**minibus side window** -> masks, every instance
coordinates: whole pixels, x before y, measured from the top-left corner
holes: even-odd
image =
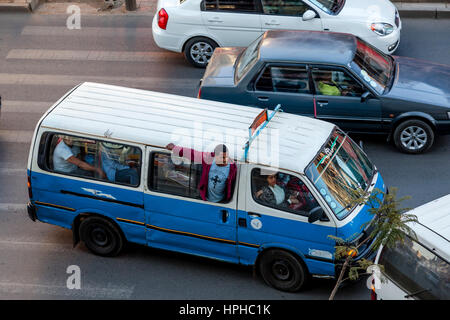
[[[38,163],[40,168],[44,170],[66,175],[105,181],[130,186],[138,186],[140,182],[141,150],[136,147],[68,135],[52,133],[43,135],[41,140]]]
[[[38,160],[38,165],[41,169],[46,170],[51,170],[49,164],[47,160],[48,160],[46,156],[50,151],[51,144],[53,136],[50,132],[46,132],[42,134],[41,140],[39,145]]]
[[[200,195],[197,187],[201,177],[201,164],[195,164],[186,159],[173,156],[168,153],[162,153],[157,152],[153,153],[152,152],[149,181],[149,188],[154,191],[198,199],[200,199]]]
[[[253,198],[257,203],[266,206],[300,215],[308,216],[308,215],[311,210],[319,205],[307,187],[298,177],[291,175],[279,172],[257,169],[253,169],[251,176],[251,190]]]

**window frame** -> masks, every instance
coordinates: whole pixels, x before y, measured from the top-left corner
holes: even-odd
[[[348,69],[339,65],[314,64],[309,64],[310,75],[310,79],[314,93],[314,95],[317,95],[324,96],[326,95],[321,95],[316,89],[316,84],[313,76],[313,72],[315,68],[318,68],[322,70],[335,71],[340,71],[345,73],[365,90],[364,92],[368,91],[372,93],[373,95],[373,90],[369,89],[365,84]],[[335,97],[350,98],[354,98],[361,99],[361,96],[325,96],[328,97]],[[373,96],[377,97],[377,95]]]
[[[161,194],[169,195],[173,196],[177,196],[190,199],[203,201],[201,198],[200,195],[198,198],[188,195],[190,196],[180,194],[173,192],[162,191],[154,188],[152,184],[153,184],[153,179],[155,170],[154,161],[155,157],[157,154],[161,154],[171,156],[171,152],[166,152],[163,150],[150,150],[148,160],[149,161],[148,166],[147,179],[147,183],[146,187],[147,187],[149,191]],[[189,177],[190,179],[193,169],[193,162],[191,162],[189,170]],[[205,202],[210,202],[208,201],[204,201]],[[200,174],[200,178],[201,180],[201,176]]]
[[[251,196],[254,202],[255,203],[264,207],[270,208],[276,210],[281,211],[292,214],[296,216],[299,216],[308,218],[310,211],[297,211],[288,207],[289,208],[282,208],[275,205],[269,205],[255,198],[254,186],[253,181],[253,175],[255,170],[260,170],[264,167],[256,166],[250,170],[250,190]],[[281,173],[290,175],[292,177],[296,177],[305,185],[317,204],[322,208],[323,207],[314,194],[311,189],[305,181],[304,179],[293,173],[287,173],[278,169],[277,173]],[[270,170],[275,171],[275,169],[267,169]],[[304,214],[301,213],[304,212]]]
[[[80,178],[90,180],[97,182],[107,183],[127,187],[134,188],[138,189],[141,185],[143,180],[142,177],[142,166],[144,158],[143,156],[144,154],[142,149],[140,146],[128,144],[124,144],[120,142],[114,141],[103,140],[96,138],[98,137],[93,138],[88,136],[76,136],[71,133],[51,131],[46,131],[41,134],[39,144],[37,162],[39,168],[44,171],[60,175],[69,177]],[[129,147],[137,148],[140,152],[140,165],[138,169],[139,182],[137,185],[133,185],[119,182],[113,182],[108,180],[107,178],[103,179],[93,176],[91,177],[57,171],[48,167],[48,158],[50,155],[51,141],[55,135],[62,135],[80,139],[93,140],[97,143],[103,142],[110,143],[120,144],[124,146]],[[41,148],[45,147],[43,155],[41,149]],[[45,143],[42,145],[42,141],[45,137]]]
[[[315,87],[311,87],[311,77],[310,66],[306,63],[294,63],[286,64],[274,62],[268,62],[263,65],[261,69],[253,79],[251,86],[253,92],[262,92],[276,94],[282,94],[305,95],[315,95]],[[276,92],[272,90],[268,91],[257,90],[256,86],[266,70],[266,68],[279,67],[285,68],[294,67],[305,67],[308,78],[309,93],[301,93],[280,91]]]
[[[302,15],[294,16],[296,15],[278,14],[280,13],[276,14],[265,13],[264,10],[264,6],[262,2],[264,0],[255,0],[258,1],[260,3],[261,13],[262,15],[269,16],[289,17],[297,18],[302,17]],[[305,11],[311,10],[315,12],[317,16],[315,17],[320,19],[321,18],[317,10],[307,3],[302,0],[298,0],[297,2],[302,2],[307,8]]]
[[[250,14],[262,14],[262,5],[260,0],[253,0],[255,5],[255,10],[253,11],[245,11],[234,9],[236,10],[228,9],[226,10],[218,8],[218,4],[220,0],[215,0],[216,4],[216,8],[212,10],[207,10],[206,7],[206,0],[202,0],[200,4],[200,10],[203,12],[227,13]]]

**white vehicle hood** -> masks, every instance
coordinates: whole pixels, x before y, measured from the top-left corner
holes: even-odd
[[[338,16],[340,18],[360,21],[365,22],[369,25],[375,22],[389,23],[395,27],[395,15],[396,9],[395,5],[388,0],[347,0]]]

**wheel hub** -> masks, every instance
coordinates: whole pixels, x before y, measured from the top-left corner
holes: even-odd
[[[282,261],[277,261],[273,263],[272,269],[273,275],[279,280],[288,280],[290,277],[290,273],[291,275],[290,269],[286,262]]]
[[[412,150],[417,150],[423,148],[427,142],[427,138],[428,138],[426,131],[422,128],[417,126],[412,126],[405,128],[402,132],[400,138],[402,145],[406,148]]]
[[[97,228],[99,227],[92,229],[92,239],[95,243],[96,245],[101,246],[105,246],[109,242],[107,233],[101,228]]]
[[[200,64],[204,64],[208,63],[212,55],[214,50],[211,45],[205,42],[200,42],[193,44],[190,51],[191,57],[194,61]]]

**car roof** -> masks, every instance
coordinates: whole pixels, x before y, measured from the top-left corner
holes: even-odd
[[[420,242],[422,242],[430,248],[439,252],[446,260],[450,262],[450,194],[447,195],[418,207],[407,213],[417,215],[418,223],[411,223],[410,226],[416,234]]]
[[[249,127],[262,109],[163,93],[87,82],[78,86],[63,99],[56,103],[42,118],[41,127],[71,132],[75,134],[86,134],[100,137],[105,140],[112,139],[164,148],[168,143],[173,143],[205,152],[212,152],[217,143],[225,143],[234,159],[241,160],[244,153],[243,147],[248,139]],[[273,118],[269,124],[253,142],[249,152],[248,162],[277,167],[301,173],[317,154],[329,137],[335,126],[330,123],[306,117],[280,112]],[[278,163],[271,154],[279,154]],[[184,140],[180,141],[181,136]]]
[[[353,59],[356,49],[356,43],[357,39],[354,35],[342,33],[314,31],[282,30],[269,30],[264,35],[260,47],[259,54],[261,60],[270,61],[303,62],[344,65],[348,65]]]

